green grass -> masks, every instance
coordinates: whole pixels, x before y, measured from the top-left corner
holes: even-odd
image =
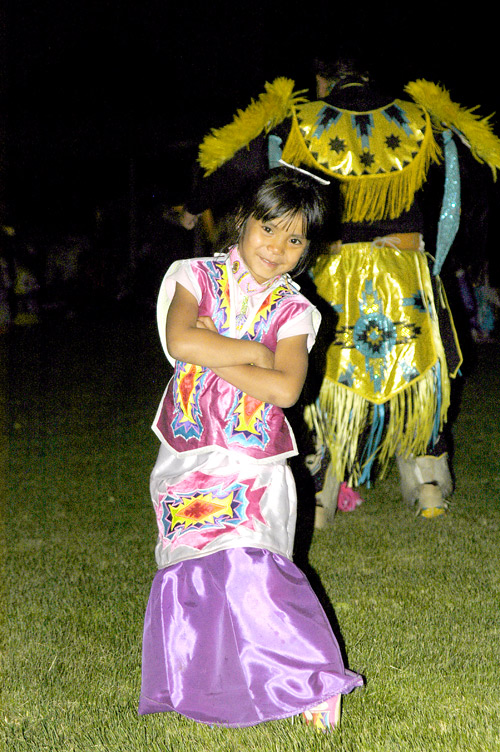
[[[5,390],[9,403],[2,413],[0,427],[8,444],[7,492],[2,517],[5,540],[6,617],[4,621],[2,732],[8,752],[98,752],[241,750],[298,752],[304,750],[462,752],[496,752],[500,747],[498,671],[500,664],[500,430],[499,426],[500,354],[492,345],[479,349],[479,362],[467,380],[455,431],[457,487],[449,515],[435,520],[417,519],[400,503],[396,470],[365,493],[366,502],[353,513],[337,514],[334,529],[315,533],[308,556],[334,609],[351,666],[366,675],[366,686],[345,698],[341,728],[329,737],[312,732],[298,719],[287,719],[247,729],[210,729],[173,714],[138,717],[137,708],[140,680],[142,620],[154,571],[155,520],[148,493],[148,477],[157,452],[157,441],[149,428],[168,376],[151,316],[137,326],[125,321],[106,325],[69,323],[50,328],[18,329],[3,342]]]

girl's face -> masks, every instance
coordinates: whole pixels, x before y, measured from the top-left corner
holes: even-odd
[[[246,266],[256,281],[261,284],[281,274],[292,271],[297,265],[302,256],[307,250],[309,242],[303,233],[303,219],[300,213],[291,218],[287,216],[267,221],[257,220],[252,216],[246,221],[239,243],[240,254]]]

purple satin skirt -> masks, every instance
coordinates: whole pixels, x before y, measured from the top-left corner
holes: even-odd
[[[174,711],[198,722],[228,726],[248,726],[297,714],[339,693],[347,693],[363,683],[362,677],[345,669],[338,645],[322,607],[303,573],[285,557],[258,548],[233,548],[179,563],[158,571],[154,579],[145,616],[140,714]]]

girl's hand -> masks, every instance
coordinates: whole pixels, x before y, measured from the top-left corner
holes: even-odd
[[[197,225],[198,219],[198,215],[194,215],[189,212],[182,206],[179,215],[179,219],[180,223],[184,228],[188,230],[192,230]]]
[[[274,354],[261,343],[255,343],[258,347],[252,364],[248,365],[225,367],[212,369],[216,374],[241,391],[263,402],[267,402],[285,408],[293,406],[299,397],[306,377],[308,356],[307,345],[307,334],[288,337],[278,341],[277,348]]]
[[[208,316],[202,316],[197,318],[196,325],[197,328],[209,330],[217,333],[216,327],[212,319]]]
[[[262,343],[258,351],[258,357],[254,360],[253,364],[261,368],[266,369],[273,369],[275,364],[275,353],[265,346]]]

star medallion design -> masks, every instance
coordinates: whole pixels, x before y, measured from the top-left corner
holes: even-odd
[[[401,143],[401,141],[399,137],[395,135],[391,135],[386,138],[386,144],[388,148],[394,151],[400,147]]]
[[[360,161],[364,166],[368,168],[372,166],[375,160],[375,156],[371,153],[368,151],[364,151],[360,157]]]
[[[383,358],[392,348],[396,342],[396,328],[392,321],[382,313],[375,313],[359,319],[354,328],[353,335],[355,346],[362,354],[369,358]]]
[[[344,139],[336,137],[329,140],[330,151],[334,151],[339,154],[344,152],[346,148]]]
[[[354,324],[337,328],[334,346],[356,349],[364,358],[366,371],[370,378],[375,392],[380,392],[383,388],[393,349],[399,345],[413,342],[421,333],[421,327],[414,322],[397,320],[393,321],[384,310],[383,300],[376,291],[372,280],[367,280],[359,302],[359,317]],[[401,301],[404,306],[420,309],[423,297],[421,291],[417,291],[414,295]],[[351,387],[355,376],[354,369],[347,369],[339,378],[339,382]],[[416,377],[414,369],[405,368],[403,376],[407,381]]]

